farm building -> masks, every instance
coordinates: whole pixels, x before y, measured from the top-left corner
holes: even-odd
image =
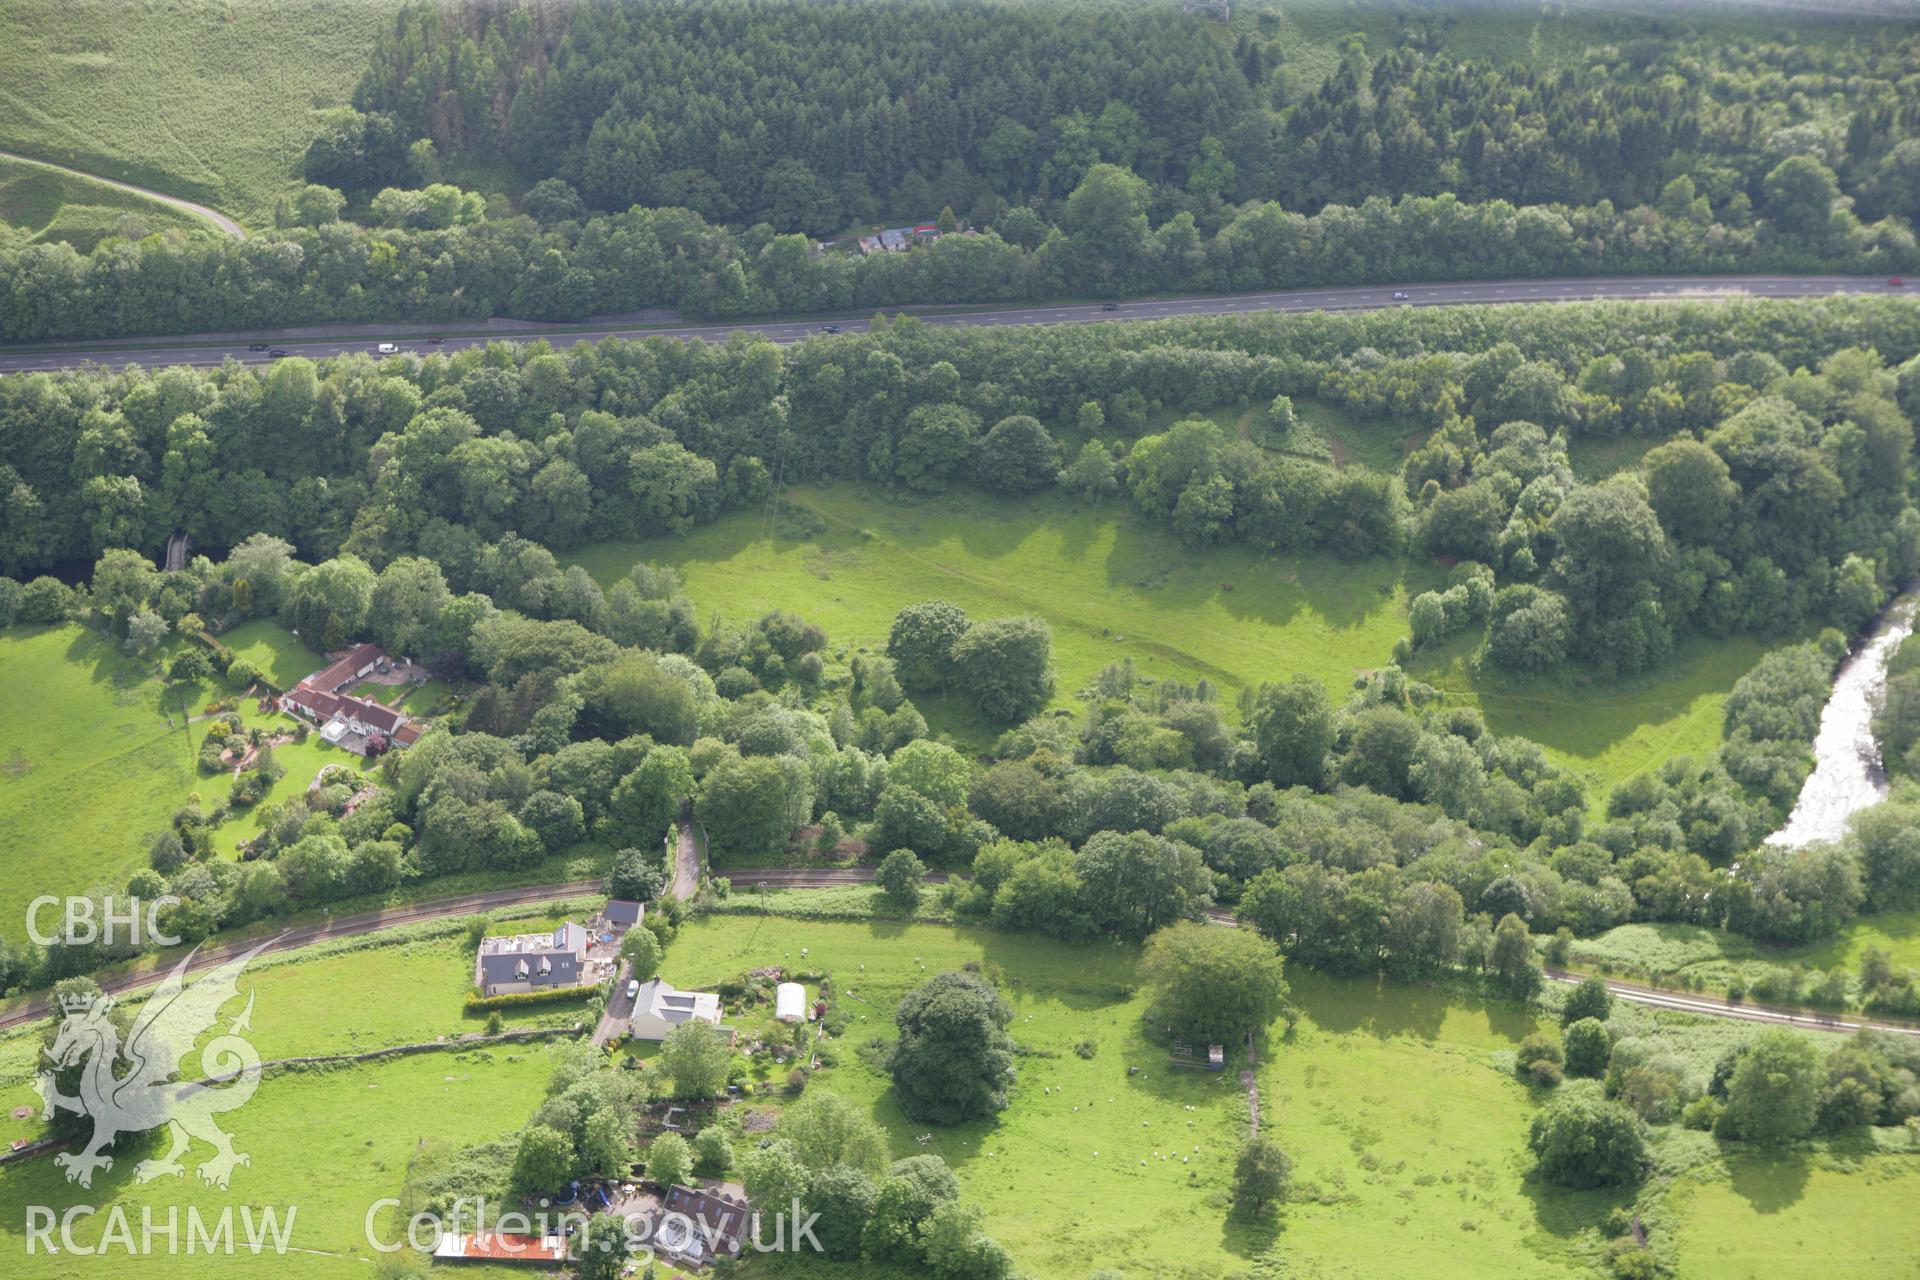
[[[621,899],[609,899],[601,913],[600,922],[605,931],[616,937],[622,936],[630,929],[641,923],[644,918],[644,903]]]
[[[776,989],[776,1017],[782,1022],[797,1023],[806,1019],[806,996],[804,987],[800,983],[790,982],[779,983]]]

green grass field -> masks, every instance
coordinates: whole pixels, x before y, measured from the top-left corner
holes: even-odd
[[[1053,629],[1059,705],[1065,705],[1109,663],[1129,656],[1148,677],[1213,681],[1228,704],[1243,685],[1304,670],[1338,694],[1362,671],[1387,661],[1395,638],[1405,629],[1401,569],[1387,560],[1346,563],[1328,556],[1268,557],[1235,546],[1196,553],[1119,504],[1085,507],[1053,495],[1012,502],[973,494],[907,501],[838,487],[800,490],[792,498],[822,520],[822,532],[799,540],[770,535],[764,513],[739,512],[677,539],[595,545],[571,557],[609,584],[640,559],[672,564],[681,572],[704,621],[716,610],[728,621],[746,622],[773,608],[791,609],[825,628],[834,648],[883,650],[891,618],[904,605],[944,596],[978,617],[1030,612],[1046,617]],[[954,708],[942,727],[984,738],[992,731]],[[940,716],[937,700],[922,709]]]
[[[1797,1153],[1770,1162],[1743,1156],[1677,1177],[1668,1201],[1681,1225],[1676,1243],[1676,1274],[1695,1280],[1871,1280],[1912,1273],[1920,1247],[1920,1218],[1913,1209],[1920,1192],[1920,1156],[1879,1155],[1867,1160],[1842,1161]]]
[[[346,104],[391,8],[354,0],[20,0],[0,8],[0,147],[211,204],[250,225],[267,225],[276,197],[297,181],[299,159],[313,133],[318,111]]]
[[[225,802],[233,780],[229,774],[200,775],[196,763],[205,723],[182,726],[183,714],[199,717],[212,699],[233,694],[220,676],[174,691],[147,673],[153,663],[129,658],[97,633],[68,627],[0,629],[0,864],[12,872],[0,888],[0,935],[23,939],[25,906],[34,895],[122,888],[174,811],[197,795],[206,810]],[[363,760],[312,735],[274,748],[285,774],[251,810],[239,810],[214,833],[215,848],[229,855],[261,829],[267,807],[306,788],[327,763],[361,767]],[[254,620],[226,634],[221,640],[284,687],[324,665],[323,659],[272,620]],[[297,722],[282,713],[261,713],[243,698],[237,710],[245,726],[289,731]],[[434,680],[409,694],[406,705],[416,714],[451,691]]]
[[[832,973],[844,1008],[860,1008],[832,1067],[813,1082],[869,1106],[902,1155],[918,1152],[924,1127],[900,1114],[882,1077],[847,1050],[871,1036],[890,1037],[893,1004],[926,975],[973,961],[983,964],[1014,1008],[1013,1036],[1025,1048],[1010,1108],[992,1121],[932,1132],[927,1148],[949,1160],[1025,1273],[1077,1279],[1104,1265],[1132,1275],[1204,1277],[1284,1263],[1284,1274],[1321,1277],[1589,1276],[1597,1273],[1605,1213],[1624,1204],[1651,1215],[1657,1252],[1686,1277],[1871,1276],[1898,1274],[1920,1237],[1909,1208],[1920,1183],[1920,1158],[1886,1147],[1898,1134],[1778,1156],[1725,1155],[1701,1134],[1655,1129],[1657,1175],[1640,1188],[1585,1193],[1554,1190],[1529,1179],[1525,1135],[1536,1100],[1510,1078],[1507,1051],[1540,1025],[1531,1013],[1453,993],[1290,970],[1302,1021],[1290,1036],[1273,1027],[1257,1070],[1263,1120],[1294,1160],[1294,1192],[1275,1231],[1227,1224],[1224,1197],[1247,1110],[1232,1076],[1174,1068],[1141,1031],[1142,1000],[1133,989],[1136,950],[1107,943],[1077,947],[1028,936],[937,925],[707,917],[687,926],[669,950],[666,972],[677,984],[700,987],[758,965],[783,964]],[[1623,1007],[1616,1012],[1619,1034],[1654,1038],[1699,1077],[1751,1028]],[[1071,1050],[1084,1037],[1098,1046],[1089,1060]]]
[[[1614,438],[1577,436],[1568,445],[1569,461],[1577,477],[1584,482],[1593,483],[1617,472],[1637,467],[1644,455],[1663,441],[1657,437],[1631,436]]]
[[[1011,1108],[995,1120],[935,1131],[924,1148],[945,1156],[1025,1273],[1076,1280],[1103,1265],[1141,1276],[1219,1276],[1244,1268],[1272,1251],[1286,1257],[1287,1274],[1367,1276],[1578,1275],[1560,1235],[1605,1210],[1604,1198],[1580,1196],[1537,1202],[1524,1184],[1524,1132],[1532,1104],[1496,1058],[1535,1026],[1529,1014],[1426,991],[1294,972],[1295,995],[1307,1015],[1289,1038],[1274,1029],[1259,1069],[1263,1118],[1291,1153],[1304,1196],[1288,1208],[1278,1234],[1227,1224],[1225,1204],[1234,1154],[1246,1128],[1246,1103],[1233,1075],[1172,1067],[1142,1033],[1143,999],[1132,990],[1136,949],[1106,944],[1077,947],[1033,937],[943,926],[709,918],[686,927],[670,949],[664,973],[678,985],[699,987],[753,966],[783,963],[832,973],[844,1007],[860,1011],[839,1047],[839,1064],[814,1082],[870,1106],[903,1156],[924,1149],[914,1139],[928,1130],[900,1114],[883,1080],[851,1051],[869,1036],[890,1036],[892,1006],[922,976],[974,960],[990,965],[1014,1009],[1013,1036],[1027,1048]],[[1083,1037],[1097,1044],[1091,1060],[1072,1052]]]
[[[203,1188],[193,1176],[141,1186],[129,1177],[138,1152],[98,1176],[91,1192],[68,1185],[49,1159],[0,1169],[0,1276],[82,1276],[88,1263],[24,1258],[20,1232],[25,1204],[125,1206],[137,1225],[139,1208],[197,1205],[204,1214],[227,1204],[298,1206],[293,1254],[286,1259],[219,1259],[220,1275],[365,1276],[372,1255],[362,1242],[361,1222],[376,1199],[401,1194],[408,1160],[418,1144],[480,1141],[518,1128],[540,1098],[552,1063],[548,1046],[537,1044],[429,1054],[365,1065],[266,1074],[253,1100],[225,1117],[238,1149],[253,1156],[253,1165],[237,1170],[229,1193]],[[461,921],[405,929],[371,943],[357,938],[257,962],[241,978],[241,990],[254,996],[249,1038],[263,1059],[347,1053],[483,1030],[486,1019],[466,1016],[461,1003],[471,986],[472,953]],[[31,1077],[37,1054],[37,1027],[0,1038],[0,1137],[32,1138],[43,1132],[38,1117],[15,1121],[14,1108],[37,1104]],[[581,1015],[576,1006],[503,1012],[507,1026],[567,1026]],[[179,1263],[162,1258],[121,1263],[131,1275],[177,1276]],[[531,928],[546,917],[535,915],[513,928]]]
[[[346,1054],[485,1030],[487,1018],[466,1014],[463,1002],[472,989],[473,951],[467,940],[464,921],[444,921],[257,959],[241,978],[242,997],[250,990],[255,999],[249,1038],[263,1059]],[[32,1081],[40,1026],[35,1025],[0,1036],[0,1142],[43,1134]],[[580,1019],[583,1005],[560,1005],[501,1011],[507,1027],[567,1027]],[[535,915],[496,922],[489,931],[513,933],[535,931],[553,916]],[[15,1118],[11,1112],[27,1103],[37,1107],[32,1117]]]
[[[217,637],[236,657],[251,662],[271,683],[284,690],[326,666],[325,656],[314,651],[284,626],[270,617],[248,620]]]
[[[229,1191],[206,1187],[191,1170],[210,1150],[197,1142],[184,1159],[186,1175],[140,1184],[133,1181],[133,1157],[96,1176],[91,1191],[68,1183],[51,1159],[33,1159],[0,1170],[0,1276],[36,1280],[84,1280],[109,1270],[117,1277],[166,1277],[200,1273],[225,1277],[370,1277],[377,1255],[367,1242],[365,1222],[379,1199],[402,1196],[410,1160],[425,1147],[490,1140],[518,1129],[538,1103],[552,1068],[552,1052],[542,1046],[425,1055],[330,1071],[269,1076],[252,1099],[220,1120],[252,1163],[235,1171]],[[237,1253],[210,1259],[168,1256],[164,1237],[153,1256],[26,1255],[25,1205],[48,1206],[58,1213],[84,1203],[100,1212],[74,1229],[80,1244],[97,1243],[111,1207],[128,1213],[137,1243],[143,1206],[164,1224],[169,1209],[179,1211],[183,1247],[189,1206],[210,1217],[229,1206],[243,1205],[295,1210],[287,1255]],[[485,1278],[525,1273],[525,1269],[498,1268],[472,1273]],[[375,1218],[382,1240],[393,1238],[389,1213]]]
[[[95,886],[121,887],[130,873],[145,864],[146,846],[196,783],[193,738],[183,730],[177,705],[170,726],[161,706],[163,687],[101,636],[74,626],[53,628],[11,628],[0,632],[0,864],[8,872],[0,881],[0,932],[13,939],[25,938],[25,906],[35,895],[80,892]]]
[[[1288,1275],[1372,1277],[1591,1276],[1603,1215],[1635,1192],[1556,1193],[1528,1179],[1525,1134],[1536,1100],[1510,1076],[1508,1051],[1540,1024],[1530,1012],[1442,991],[1295,971],[1290,975],[1303,1018],[1291,1033],[1276,1023],[1263,1044],[1257,1073],[1263,1122],[1294,1159],[1294,1195],[1272,1227],[1228,1223],[1225,1196],[1248,1111],[1236,1075],[1173,1067],[1143,1033],[1135,948],[921,924],[732,917],[693,920],[669,949],[664,975],[681,987],[705,987],[753,966],[783,964],[831,973],[852,1025],[813,1084],[869,1108],[900,1154],[940,1153],[1028,1276],[1076,1280],[1105,1265],[1136,1275],[1210,1277],[1282,1263]],[[191,1178],[134,1184],[134,1151],[83,1193],[44,1158],[0,1169],[0,1276],[87,1276],[94,1259],[24,1257],[23,1205],[123,1207],[137,1225],[140,1208],[298,1205],[290,1258],[219,1260],[219,1275],[365,1276],[362,1221],[376,1199],[403,1194],[408,1160],[420,1152],[511,1133],[531,1113],[551,1066],[550,1050],[530,1046],[443,1053],[317,1072],[270,1072],[253,1100],[225,1120],[252,1161],[222,1194]],[[1696,1134],[1661,1137],[1663,1176],[1641,1191],[1640,1207],[1657,1204],[1661,1247],[1688,1277],[1892,1275],[1917,1241],[1910,1209],[1920,1158],[1865,1149],[1721,1158]],[[250,1036],[264,1057],[351,1051],[476,1029],[459,1011],[471,964],[463,929],[410,930],[382,946],[356,941],[258,966],[244,979],[257,996]],[[1011,1107],[993,1120],[932,1131],[900,1114],[882,1077],[855,1050],[869,1038],[888,1039],[895,1002],[929,973],[978,962],[1008,997],[1022,1054]],[[0,1038],[0,1111],[28,1102],[34,1035]],[[1690,1037],[1679,1021],[1622,1010],[1627,1033]],[[175,1276],[177,1259],[116,1259],[116,1274]],[[818,1274],[814,1261],[770,1258],[756,1268],[780,1278]],[[1698,1068],[1722,1049],[1733,1024],[1703,1025]],[[548,1009],[510,1020],[532,1024],[566,1022],[568,1012]],[[39,1127],[8,1120],[0,1135],[31,1137]],[[755,1010],[734,1010],[733,1023],[757,1026]],[[550,918],[532,912],[516,929]]]
[[[826,628],[833,648],[881,650],[893,615],[906,604],[943,596],[978,616],[1036,612],[1053,627],[1059,705],[1068,705],[1105,664],[1129,656],[1147,677],[1213,681],[1230,711],[1240,688],[1305,671],[1341,700],[1357,674],[1388,662],[1411,595],[1443,583],[1442,570],[1424,560],[1347,562],[1325,554],[1263,556],[1241,546],[1194,551],[1118,502],[1088,507],[1054,494],[1015,502],[975,494],[913,499],[827,487],[798,490],[791,499],[819,519],[819,532],[789,537],[762,513],[738,512],[680,538],[594,545],[572,556],[608,585],[641,559],[677,567],[702,616],[744,623],[773,608],[791,609]],[[1532,737],[1584,778],[1596,806],[1615,782],[1681,753],[1705,754],[1719,743],[1723,697],[1768,646],[1738,638],[1688,641],[1656,676],[1636,681],[1587,683],[1580,677],[1522,680],[1472,670],[1467,639],[1415,659],[1413,673],[1482,708],[1495,731]],[[990,740],[992,727],[935,698],[922,705],[936,726],[978,745]]]
[[[1602,812],[1608,791],[1619,782],[1683,754],[1704,758],[1719,747],[1725,698],[1737,681],[1775,644],[1743,636],[1712,638],[1695,636],[1680,641],[1671,660],[1650,676],[1618,681],[1591,681],[1581,674],[1532,678],[1472,670],[1469,640],[1459,640],[1435,652],[1416,655],[1411,674],[1478,705],[1494,732],[1531,738],[1558,760],[1586,777],[1590,804],[1596,814]]]
[[[1866,951],[1874,946],[1889,954],[1895,964],[1920,968],[1920,909],[1869,914],[1849,922],[1831,939],[1795,947],[1770,946],[1727,931],[1680,924],[1629,924],[1575,944],[1575,958],[1588,967],[1611,962],[1617,969],[1698,976],[1712,986],[1724,986],[1728,978],[1737,974],[1751,978],[1764,967],[1800,965],[1821,971],[1837,966],[1856,972]]]
[[[201,220],[156,201],[28,163],[0,157],[0,222],[24,229],[40,241],[65,241],[88,253],[100,240],[112,235],[142,236],[173,228],[191,230],[206,226]]]

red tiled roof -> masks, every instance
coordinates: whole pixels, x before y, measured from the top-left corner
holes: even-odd
[[[545,1237],[499,1232],[480,1234],[444,1235],[434,1251],[436,1257],[488,1260],[529,1263],[565,1262],[567,1251],[565,1241],[557,1237]]]
[[[409,746],[416,742],[423,732],[423,728],[418,722],[410,721],[398,728],[392,736],[395,742],[403,746]]]
[[[302,686],[288,694],[288,701],[292,704],[306,709],[313,718],[323,721],[331,718],[341,707],[344,700],[335,694],[314,688]]]
[[[371,662],[378,662],[384,655],[377,644],[363,643],[355,646],[329,666],[300,682],[303,687],[309,687],[332,693],[356,677],[360,670]]]

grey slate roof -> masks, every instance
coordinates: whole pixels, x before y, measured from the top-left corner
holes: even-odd
[[[552,935],[525,935],[489,938],[483,941],[479,956],[479,978],[483,991],[489,991],[498,986],[525,982],[534,988],[579,985],[584,968],[588,937],[583,926],[568,922],[555,929]]]

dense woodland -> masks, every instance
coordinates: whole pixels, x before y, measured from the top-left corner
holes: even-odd
[[[1022,332],[933,332],[911,321],[795,347],[612,341],[559,353],[504,344],[445,357],[40,375],[1,382],[6,568],[23,579],[55,559],[97,558],[88,587],[0,580],[0,615],[29,625],[80,616],[144,653],[174,633],[272,615],[330,648],[368,637],[476,686],[457,734],[438,730],[383,767],[380,794],[341,818],[301,797],[279,804],[252,862],[207,857],[224,805],[184,810],[154,848],[155,875],[182,894],[188,933],[426,876],[529,867],[586,837],[652,849],[682,795],[693,795],[718,860],[784,858],[795,830],[974,872],[950,891],[953,911],[1070,937],[1143,936],[1214,901],[1233,902],[1299,960],[1344,972],[1469,964],[1524,984],[1495,928],[1593,933],[1628,920],[1684,920],[1796,943],[1829,935],[1857,910],[1909,905],[1920,893],[1911,809],[1889,804],[1842,845],[1798,851],[1756,847],[1797,794],[1833,664],[1853,632],[1920,566],[1920,520],[1908,500],[1920,319],[1908,305],[1863,300],[1823,305],[1625,306],[1224,319]],[[1479,662],[1522,669],[1648,669],[1681,633],[1833,625],[1819,641],[1776,650],[1733,690],[1721,749],[1624,783],[1595,825],[1579,781],[1391,665],[1336,702],[1314,681],[1274,679],[1227,708],[1211,687],[1143,682],[1119,665],[1059,712],[1044,622],[973,617],[935,600],[901,613],[883,654],[850,652],[793,613],[704,627],[670,571],[642,565],[608,587],[554,556],[591,538],[671,533],[744,503],[797,523],[778,491],[796,480],[835,476],[923,491],[976,484],[1016,494],[1052,484],[1134,508],[1197,544],[1230,537],[1278,551],[1324,545],[1343,555],[1441,554],[1457,560],[1450,587],[1415,600],[1402,661],[1439,635],[1478,635]],[[1237,439],[1180,412],[1251,403],[1276,431],[1291,417],[1289,395],[1315,395],[1430,429],[1401,476],[1330,467]],[[1008,729],[981,761],[930,738],[914,697],[956,691]],[[1640,466],[1590,484],[1572,476],[1565,442],[1585,430],[1661,438]],[[176,527],[232,553],[162,575],[147,556]],[[1916,999],[1908,976],[1889,972],[1878,1000],[1892,1008]],[[48,957],[55,977],[98,957]]]
[[[1329,206],[1311,217],[1255,200],[1203,225],[1185,211],[1155,224],[1147,184],[1123,166],[1097,164],[1059,206],[1057,226],[1021,205],[977,235],[949,235],[907,252],[864,256],[817,251],[802,234],[777,235],[766,223],[735,232],[679,207],[588,216],[564,183],[530,192],[526,203],[544,222],[444,184],[382,190],[363,216],[393,221],[375,228],[342,219],[345,198],[333,188],[308,187],[289,202],[287,227],[242,241],[176,230],[138,240],[109,237],[84,256],[65,242],[31,243],[25,234],[0,226],[0,340],[26,340],[203,331],[347,321],[472,321],[497,316],[552,322],[665,306],[694,319],[1071,296],[1098,298],[1160,290],[1240,291],[1373,282],[1686,272],[1901,271],[1920,264],[1911,230],[1893,219],[1864,225],[1834,192],[1831,174],[1811,161],[1786,165],[1806,181],[1783,184],[1762,208],[1768,216],[1735,225],[1708,218],[1680,182],[1677,205],[1626,209],[1463,203],[1449,195]]]
[[[176,530],[216,548],[269,532],[314,561],[349,552],[377,568],[402,555],[429,555],[459,591],[481,585],[482,548],[510,536],[564,552],[592,540],[674,534],[733,508],[775,503],[780,485],[831,478],[931,492],[968,484],[1015,495],[1057,486],[1095,501],[1117,496],[1197,547],[1228,540],[1274,551],[1326,548],[1351,558],[1416,550],[1460,561],[1455,588],[1415,602],[1411,646],[1486,628],[1490,662],[1518,669],[1650,670],[1683,632],[1777,631],[1814,618],[1853,631],[1920,565],[1920,515],[1910,505],[1909,462],[1920,365],[1889,366],[1920,349],[1920,317],[1898,301],[1827,304],[1415,312],[1343,317],[1248,317],[1008,332],[931,329],[909,320],[788,349],[743,338],[715,347],[658,339],[551,349],[500,344],[447,356],[280,361],[271,367],[39,374],[0,382],[1,570],[18,577],[119,546],[156,548]],[[1399,475],[1291,455],[1292,397],[1312,397],[1425,433]],[[1619,435],[1660,440],[1635,475],[1582,484],[1567,461],[1568,440]],[[1194,412],[1260,405],[1261,440],[1239,439]]]
[[[1399,280],[1684,272],[1838,271],[1880,274],[1920,269],[1911,221],[1920,207],[1920,140],[1902,83],[1915,48],[1889,29],[1842,44],[1668,39],[1594,48],[1585,66],[1505,67],[1449,60],[1425,29],[1409,28],[1404,45],[1371,52],[1353,41],[1331,76],[1309,85],[1255,27],[1222,30],[1157,6],[740,3],[716,5],[416,6],[399,13],[350,107],[329,114],[303,159],[307,187],[288,193],[275,228],[241,242],[201,231],[106,237],[88,253],[0,228],[0,340],[58,339],[357,321],[571,320],[662,307],[699,319],[1168,291],[1238,291]],[[862,256],[818,238],[879,220],[935,223],[948,234],[905,252]],[[455,181],[506,171],[517,199],[462,190]]]
[[[1128,166],[1151,186],[1156,222],[1184,210],[1204,219],[1223,201],[1275,200],[1304,213],[1373,196],[1455,194],[1464,200],[1579,206],[1653,204],[1670,181],[1687,176],[1714,213],[1736,221],[1765,199],[1767,175],[1790,156],[1809,156],[1841,175],[1841,190],[1877,216],[1920,210],[1920,109],[1900,91],[1920,48],[1899,28],[1860,26],[1849,43],[1640,33],[1563,65],[1503,65],[1448,57],[1444,19],[1408,15],[1394,44],[1373,48],[1354,35],[1326,80],[1310,84],[1257,16],[1224,30],[1161,5],[1024,5],[918,0],[884,4],[744,2],[726,4],[416,5],[397,15],[354,96],[358,109],[392,119],[390,156],[420,137],[446,155],[508,161],[527,182],[562,177],[598,209],[684,205],[714,220],[822,234],[877,218],[926,219],[944,205],[989,223],[1000,209],[1061,202],[1097,162]],[[395,173],[357,173],[323,148],[308,176],[336,187],[390,186]]]

